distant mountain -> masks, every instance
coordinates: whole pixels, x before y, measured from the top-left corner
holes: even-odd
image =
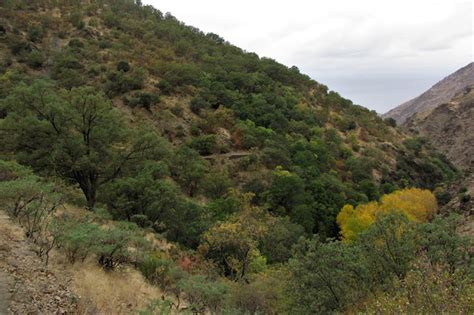
[[[420,112],[425,112],[433,109],[442,104],[450,101],[454,96],[458,94],[468,86],[474,85],[474,64],[472,61],[471,63],[453,73],[437,83],[428,90],[419,96],[398,106],[397,107],[382,115],[383,118],[392,118],[396,120],[398,124],[402,124],[410,117],[414,114]]]
[[[474,85],[465,89],[450,101],[440,105],[428,112],[419,112],[408,118],[404,124],[409,130],[427,138],[441,151],[458,167],[466,171],[470,169],[474,168]]]

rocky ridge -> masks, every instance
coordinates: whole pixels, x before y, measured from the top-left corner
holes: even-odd
[[[392,118],[396,120],[398,124],[403,125],[413,114],[421,112],[428,112],[440,105],[448,102],[456,95],[463,91],[467,86],[474,85],[474,62],[472,62],[458,70],[437,83],[427,91],[417,97],[402,104],[382,115],[383,118]]]

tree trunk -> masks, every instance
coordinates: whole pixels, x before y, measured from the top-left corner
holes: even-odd
[[[93,210],[95,206],[96,200],[96,188],[93,186],[91,186],[86,193],[85,191],[87,203],[87,207],[89,210]]]
[[[87,207],[89,210],[93,210],[95,206],[96,200],[96,196],[98,184],[98,177],[96,173],[92,172],[82,172],[78,171],[74,173],[74,178],[77,182],[83,192],[87,202]]]

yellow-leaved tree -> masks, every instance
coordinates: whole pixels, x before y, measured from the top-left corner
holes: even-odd
[[[415,222],[426,222],[437,212],[437,204],[435,196],[430,191],[416,188],[409,188],[401,190],[382,196],[379,202],[374,201],[356,206],[355,208],[351,205],[345,205],[341,210],[337,217],[337,222],[341,230],[341,234],[344,241],[354,241],[360,233],[364,231],[376,220],[378,215],[390,212],[400,212],[407,216],[408,219]]]

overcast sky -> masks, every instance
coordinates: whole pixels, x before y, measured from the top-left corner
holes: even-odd
[[[184,23],[198,28],[205,32],[214,32],[233,44],[261,56],[269,57],[289,66],[295,65],[303,72],[356,103],[382,113],[395,106],[418,95],[447,75],[472,61],[474,52],[473,20],[474,10],[471,0],[307,0],[242,0],[238,1],[218,0],[143,0],[143,4],[151,4],[164,13],[169,12]]]

